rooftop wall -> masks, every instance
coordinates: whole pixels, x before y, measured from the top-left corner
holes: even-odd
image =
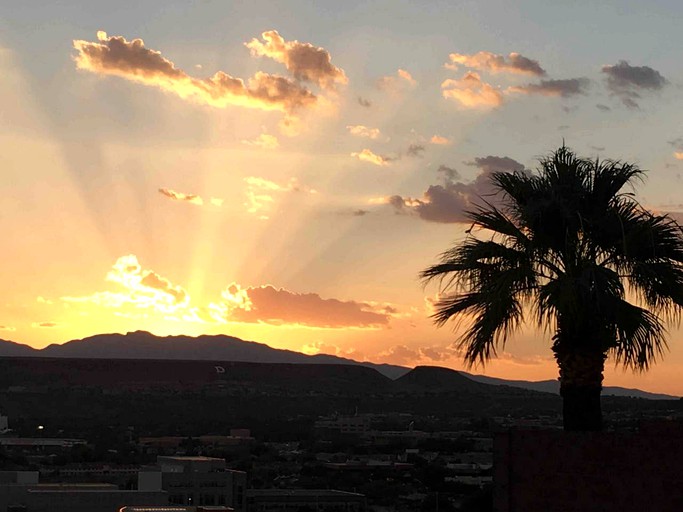
[[[661,512],[683,510],[683,426],[670,423],[643,429],[637,433],[587,433],[535,430],[513,430],[498,434],[494,442],[494,509],[498,512],[581,512],[592,510],[615,512],[655,510]]]

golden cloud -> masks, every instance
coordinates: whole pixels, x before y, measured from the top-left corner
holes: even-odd
[[[381,134],[380,130],[377,128],[370,128],[363,125],[348,125],[346,127],[350,134],[356,136],[369,138],[374,140],[379,138]]]
[[[160,52],[146,48],[142,39],[135,39],[128,41],[122,36],[108,36],[104,31],[98,31],[98,42],[79,40],[72,41],[77,52],[75,59],[78,69],[98,74],[118,76],[142,84],[159,88],[183,98],[219,108],[234,106],[264,110],[275,110],[290,114],[300,109],[315,106],[317,98],[313,93],[298,83],[286,77],[258,72],[246,83],[241,79],[233,77],[221,70],[209,78],[201,79],[193,77],[178,68],[169,60],[163,57]]]
[[[376,311],[371,304],[354,301],[341,301],[337,299],[324,299],[314,293],[298,293],[267,285],[256,287],[242,288],[239,284],[233,283],[222,292],[222,302],[212,304],[208,307],[214,320],[226,322],[259,323],[274,325],[296,325],[321,328],[366,328],[375,329],[389,325],[390,314]]]
[[[433,135],[430,140],[429,142],[432,144],[439,145],[448,145],[452,142],[448,138],[438,135]]]
[[[501,91],[489,84],[482,81],[479,74],[474,72],[467,72],[463,78],[458,80],[450,79],[445,80],[441,85],[443,98],[457,100],[463,107],[470,108],[491,108],[500,106],[503,102],[503,95]]]
[[[378,166],[388,166],[392,159],[388,157],[376,154],[369,149],[364,149],[359,152],[352,152],[350,156],[354,157],[362,161],[371,163]]]
[[[49,321],[47,322],[36,322],[32,323],[32,327],[37,328],[58,328],[63,327],[63,325],[55,322]]]
[[[163,313],[173,313],[188,308],[190,297],[182,287],[173,284],[167,279],[153,271],[142,269],[135,255],[130,254],[118,258],[106,276],[106,281],[118,284],[124,290],[116,292],[105,291],[82,297],[61,297],[64,302],[91,303],[106,307],[119,308],[125,305],[131,305],[137,308],[150,309]]]
[[[347,84],[348,80],[343,70],[331,64],[331,57],[328,51],[320,47],[316,47],[309,43],[302,43],[298,41],[286,41],[275,29],[261,33],[263,42],[255,38],[244,45],[256,56],[265,56],[285,65],[288,71],[298,80],[314,83],[325,89],[334,89],[335,84]]]

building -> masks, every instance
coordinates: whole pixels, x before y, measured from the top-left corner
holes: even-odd
[[[205,457],[197,457],[157,456],[157,465],[144,468],[138,473],[138,491],[145,491],[163,490],[168,492],[170,505],[207,506],[228,506],[237,511],[243,512],[246,508],[246,473],[227,469],[224,459]]]
[[[364,495],[360,494],[335,490],[272,489],[248,489],[247,494],[247,512],[298,512],[305,511],[328,512],[362,512],[366,510],[366,500]]]
[[[88,488],[88,484],[84,484],[69,486],[61,486],[57,485],[51,488],[47,485],[43,484],[27,490],[24,503],[27,512],[115,512],[126,506],[135,505],[142,507],[168,507],[168,493],[161,491],[148,491],[120,490],[113,485],[114,489]]]
[[[363,415],[357,415],[355,416],[341,416],[329,418],[322,418],[317,420],[314,424],[314,429],[317,435],[322,437],[347,436],[360,436],[368,432],[370,428],[370,417]]]
[[[155,507],[145,506],[141,507],[135,506],[127,506],[122,508],[117,512],[230,512],[234,510],[230,507],[218,506],[214,506],[198,507],[177,505],[171,506],[165,505],[167,506]]]
[[[0,446],[10,449],[20,450],[34,452],[43,452],[56,453],[56,452],[70,449],[75,446],[88,444],[85,440],[79,439],[49,438],[31,438],[9,437],[0,437]]]
[[[0,511],[55,512],[110,512],[118,510],[127,505],[152,506],[163,506],[168,504],[168,494],[163,491],[140,492],[119,490],[117,486],[108,484],[39,484],[38,472],[14,471],[1,471],[0,476]]]

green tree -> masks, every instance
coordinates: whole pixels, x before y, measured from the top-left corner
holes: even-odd
[[[525,314],[533,316],[536,324],[552,334],[552,349],[559,368],[565,430],[599,430],[603,427],[600,400],[605,359],[609,356],[634,371],[645,371],[666,349],[666,322],[678,322],[683,304],[683,230],[670,216],[651,213],[642,207],[631,192],[633,184],[642,181],[644,174],[636,165],[610,160],[590,160],[579,157],[564,145],[541,161],[537,172],[494,173],[491,178],[495,193],[467,214],[472,223],[465,239],[442,254],[439,262],[420,273],[425,283],[434,280],[441,282],[441,295],[432,318],[439,327],[452,318],[465,329],[457,343],[469,365],[485,364],[522,325]]]

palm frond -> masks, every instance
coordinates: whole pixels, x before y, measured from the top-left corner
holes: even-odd
[[[662,356],[667,347],[666,340],[666,330],[660,319],[654,314],[649,311],[622,300],[615,304],[613,320],[616,332],[615,344],[612,349],[616,362],[636,371],[645,371],[658,358]]]

